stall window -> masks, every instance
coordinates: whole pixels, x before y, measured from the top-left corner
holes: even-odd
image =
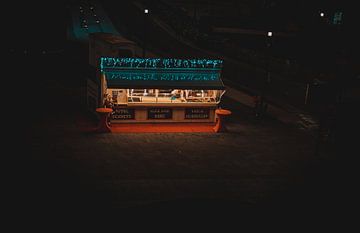
[[[212,102],[218,102],[220,93],[218,90],[194,90],[172,89],[128,89],[128,102],[136,102],[159,103],[175,103],[188,102],[190,103],[201,102],[207,103]]]
[[[158,97],[167,97],[171,96],[171,93],[172,89],[159,89],[159,92]]]

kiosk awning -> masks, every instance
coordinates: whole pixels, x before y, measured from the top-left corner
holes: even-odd
[[[220,77],[222,60],[190,59],[161,59],[119,58],[101,58],[101,71],[105,76],[108,88],[139,88],[174,89],[224,89],[224,85]]]

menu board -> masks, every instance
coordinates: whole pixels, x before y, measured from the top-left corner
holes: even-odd
[[[123,108],[114,108],[111,116],[113,120],[128,120],[135,119],[135,109]]]
[[[185,111],[185,119],[208,119],[209,117],[209,108],[186,108]]]
[[[170,108],[149,108],[148,111],[148,119],[172,119],[172,109]]]

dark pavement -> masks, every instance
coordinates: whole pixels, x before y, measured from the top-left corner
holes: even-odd
[[[173,134],[159,133],[137,134],[83,134],[76,125],[79,112],[79,84],[68,82],[77,78],[76,72],[65,72],[74,69],[74,64],[60,57],[57,63],[53,59],[47,62],[47,69],[56,70],[63,66],[67,69],[49,76],[47,72],[42,72],[37,77],[38,82],[27,82],[29,104],[21,109],[24,114],[15,116],[17,123],[11,133],[19,146],[12,151],[22,151],[13,158],[15,166],[11,173],[14,179],[13,210],[21,211],[23,215],[33,215],[35,209],[40,211],[40,215],[47,213],[69,212],[73,214],[97,210],[110,210],[120,212],[135,213],[140,210],[190,211],[195,210],[202,212],[213,210],[234,210],[240,213],[275,210],[295,212],[311,209],[312,214],[328,210],[335,214],[327,203],[335,194],[327,192],[339,185],[332,172],[335,156],[321,147],[321,155],[314,156],[314,138],[309,133],[267,117],[261,123],[253,119],[251,108],[226,98],[223,100],[222,107],[232,110],[233,114],[229,119],[229,133],[218,134],[196,133],[177,133]]]

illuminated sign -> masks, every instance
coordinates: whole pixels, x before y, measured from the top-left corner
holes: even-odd
[[[148,111],[148,119],[172,119],[172,109],[170,108],[149,108]]]
[[[208,119],[209,117],[209,108],[186,108],[185,111],[185,119]]]
[[[214,59],[180,59],[172,58],[168,59],[158,58],[133,58],[101,57],[100,66],[101,71],[106,79],[108,88],[162,88],[167,89],[176,88],[201,89],[224,89],[224,86],[221,80],[221,73],[223,61]]]
[[[154,58],[117,58],[101,57],[100,65],[101,71],[105,71],[109,69],[131,69],[129,70],[137,69],[154,70],[158,71],[163,70],[175,70],[188,71],[196,69],[197,70],[221,70],[223,61],[214,59],[180,59],[172,58],[168,59]]]
[[[115,107],[113,112],[112,112],[111,116],[113,120],[130,120],[135,119],[135,109],[121,108],[117,108]]]
[[[221,74],[217,73],[203,73],[199,72],[183,73],[176,72],[168,73],[160,72],[162,73],[148,72],[145,71],[140,73],[138,72],[107,72],[107,80],[130,81],[214,81],[219,80]]]

